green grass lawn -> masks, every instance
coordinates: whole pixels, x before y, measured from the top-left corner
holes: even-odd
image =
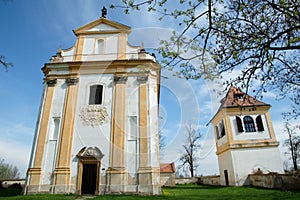
[[[194,185],[188,184],[190,185],[179,185],[174,188],[163,188],[162,191],[163,194],[159,196],[148,196],[126,195],[110,195],[98,196],[94,198],[89,198],[87,199],[112,200],[135,200],[140,199],[145,200],[149,199],[154,200],[180,200],[184,199],[197,200],[203,199],[207,200],[211,200],[242,199],[256,199],[272,200],[277,199],[283,200],[290,199],[300,200],[300,191],[284,191],[278,190],[264,189],[249,187],[225,187],[203,186]],[[10,200],[17,199],[31,200],[32,199],[36,200],[41,199],[54,199],[64,199],[68,200],[77,199],[83,199],[79,196],[73,195],[32,195],[28,196],[16,195],[19,194],[15,191],[9,192],[4,193],[5,190],[0,190],[0,199],[6,199]]]

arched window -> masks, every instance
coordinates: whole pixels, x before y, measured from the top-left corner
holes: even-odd
[[[245,131],[248,132],[253,132],[257,131],[255,129],[254,119],[253,121],[252,117],[248,116],[245,116],[243,119]]]
[[[244,132],[241,118],[237,116],[236,115],[236,120],[238,131],[239,132]]]
[[[89,103],[91,105],[95,105],[102,104],[103,94],[103,86],[101,85],[93,85],[91,86],[90,86]]]
[[[98,41],[97,39],[97,54],[103,54],[104,52],[104,40],[103,39],[99,39]]]
[[[256,118],[257,130],[260,131],[264,131],[264,129],[261,115],[258,115]]]

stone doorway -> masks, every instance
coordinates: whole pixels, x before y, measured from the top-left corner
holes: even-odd
[[[101,160],[104,156],[100,150],[96,147],[85,147],[81,149],[77,155],[78,159],[78,165],[77,186],[77,194],[81,195],[82,194],[87,194],[96,195],[100,194],[99,189],[100,178]]]

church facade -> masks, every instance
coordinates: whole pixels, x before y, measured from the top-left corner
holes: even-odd
[[[278,147],[279,143],[276,139],[271,119],[269,110],[271,106],[252,97],[246,94],[239,89],[231,86],[227,94],[221,101],[220,108],[212,119],[211,122],[214,127],[216,146],[216,152],[218,159],[221,185],[241,186],[250,184],[250,180],[247,178],[249,174],[258,173],[284,173],[283,165]]]
[[[160,87],[160,67],[156,62],[154,55],[150,55],[141,47],[128,45],[127,38],[131,31],[129,27],[107,19],[104,14],[102,17],[73,31],[76,37],[76,42],[74,46],[65,50],[59,49],[56,55],[42,69],[45,75],[43,93],[26,181],[25,194],[46,193],[104,194],[119,193],[137,193],[151,195],[160,194],[159,138],[158,133],[158,106]]]

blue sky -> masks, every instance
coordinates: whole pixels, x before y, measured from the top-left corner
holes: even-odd
[[[43,75],[41,68],[56,52],[60,44],[64,50],[74,45],[76,39],[72,31],[73,30],[100,17],[100,10],[104,4],[108,8],[111,3],[122,1],[73,0],[0,0],[0,54],[5,56],[6,60],[14,63],[14,67],[5,72],[4,68],[0,68],[0,157],[4,159],[9,163],[15,165],[20,169],[21,177],[25,177],[27,168],[42,91]],[[162,162],[168,162],[177,161],[181,151],[184,138],[184,124],[191,122],[200,129],[202,136],[202,149],[199,154],[200,160],[200,167],[197,174],[218,174],[218,167],[215,152],[212,128],[205,126],[218,107],[218,102],[221,97],[212,92],[212,88],[219,88],[219,86],[202,80],[194,81],[180,80],[172,76],[172,72],[164,71],[162,81],[160,113],[161,129],[166,138],[166,146],[162,158]],[[143,41],[146,48],[157,48],[160,39],[165,39],[170,35],[171,31],[176,30],[175,21],[168,19],[162,21],[158,20],[159,15],[154,13],[148,13],[144,11],[134,12],[130,15],[126,15],[120,9],[108,10],[108,19],[127,25],[132,27],[132,33],[129,38],[129,43],[133,45],[141,45]],[[283,132],[283,123],[280,113],[289,109],[288,104],[285,100],[278,102],[274,100],[275,94],[269,91],[263,100],[267,103],[272,104],[271,115],[277,138],[282,141],[286,136]]]

